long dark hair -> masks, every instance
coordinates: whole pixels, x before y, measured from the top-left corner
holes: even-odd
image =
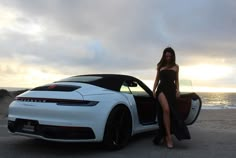
[[[168,47],[164,49],[163,52],[162,57],[158,64],[157,63],[158,69],[159,72],[161,68],[168,65],[168,68],[172,67],[176,65],[176,64],[175,60],[176,62],[175,51],[170,47]],[[167,63],[166,58],[165,56],[167,52],[171,53],[171,59],[170,63],[168,63]]]

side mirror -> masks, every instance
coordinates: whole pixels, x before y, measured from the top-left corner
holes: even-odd
[[[128,87],[137,87],[139,85],[134,81],[125,81],[124,85]]]

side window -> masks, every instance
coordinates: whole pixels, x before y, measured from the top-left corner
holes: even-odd
[[[120,92],[124,93],[128,93],[131,94],[131,92],[128,86],[124,83],[123,83],[121,87]]]
[[[134,86],[130,87],[130,89],[131,93],[135,96],[143,96],[147,97],[150,95],[137,83],[136,82],[136,86]]]
[[[150,95],[135,81],[125,81],[121,87],[120,92],[132,94],[135,96],[142,96],[147,97]]]

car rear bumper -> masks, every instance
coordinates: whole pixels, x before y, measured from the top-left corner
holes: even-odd
[[[94,140],[95,136],[94,132],[91,128],[87,127],[77,127],[61,126],[57,126],[43,125],[38,123],[38,121],[29,120],[23,119],[17,119],[14,121],[8,121],[8,128],[11,133],[35,137],[39,137],[46,140],[61,141],[73,141],[90,140]]]
[[[56,141],[71,142],[100,142],[103,140],[104,130],[106,122],[106,115],[102,114],[98,114],[99,105],[91,107],[72,107],[60,106],[53,104],[40,103],[36,103],[31,106],[26,105],[13,102],[9,108],[8,123],[8,128],[10,133],[21,135],[40,138],[41,139]]]

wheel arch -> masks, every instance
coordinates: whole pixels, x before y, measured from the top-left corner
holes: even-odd
[[[126,105],[122,103],[120,103],[118,104],[114,106],[113,105],[113,109],[112,107],[107,115],[106,121],[104,125],[103,139],[104,139],[106,127],[110,116],[113,111],[117,108],[123,108],[127,110],[129,114],[129,116],[131,120],[131,136],[133,133],[133,128],[134,130],[133,126],[134,124],[133,120],[133,116],[130,108]]]

